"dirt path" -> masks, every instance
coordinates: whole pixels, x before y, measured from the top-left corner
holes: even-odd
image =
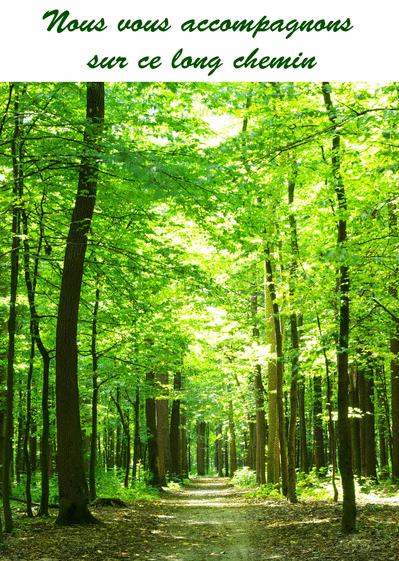
[[[149,561],[173,560],[202,561],[211,557],[219,557],[226,561],[249,561],[258,559],[254,547],[251,519],[247,516],[248,505],[243,497],[243,493],[232,489],[227,478],[199,478],[194,480],[182,491],[167,491],[159,504],[161,513],[159,514],[157,527],[152,532],[155,539],[147,553],[145,559]]]
[[[358,501],[357,512],[358,534],[342,535],[340,531],[341,504],[330,501],[304,500],[294,505],[282,498],[245,498],[245,492],[230,488],[228,478],[198,478],[191,481],[184,490],[168,490],[155,502],[131,502],[124,508],[92,506],[91,511],[103,523],[96,525],[59,527],[54,524],[54,518],[27,518],[21,514],[16,517],[15,532],[5,540],[5,547],[0,550],[0,561],[154,561],[207,561],[214,558],[232,561],[399,561],[399,495],[390,497],[371,496]]]
[[[229,480],[222,478],[199,478],[194,480],[183,490],[167,491],[161,500],[151,505],[147,511],[154,524],[147,534],[147,546],[139,558],[148,561],[206,561],[213,558],[219,558],[228,561],[311,561],[399,561],[398,501],[358,502],[358,533],[345,536],[340,533],[340,518],[342,505],[327,501],[309,501],[292,505],[284,499],[248,499],[244,497],[246,491],[238,491],[229,486]]]

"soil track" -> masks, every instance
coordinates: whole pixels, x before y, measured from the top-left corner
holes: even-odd
[[[311,501],[291,504],[284,499],[245,499],[245,491],[238,491],[229,486],[229,480],[221,478],[196,478],[183,490],[167,491],[161,500],[150,506],[147,512],[155,523],[148,538],[148,549],[139,557],[148,561],[206,561],[213,558],[219,558],[228,561],[270,561],[399,561],[399,500],[358,501],[358,533],[350,535],[341,535],[340,524],[342,504],[329,501]]]
[[[243,497],[243,493],[232,489],[227,478],[199,478],[194,480],[182,491],[167,491],[162,500],[158,503],[161,512],[158,516],[159,525],[152,533],[156,540],[156,544],[145,558],[149,561],[172,561],[176,560],[197,561],[202,561],[211,557],[219,557],[226,561],[249,561],[259,559],[254,548],[251,519],[247,516],[248,505]]]
[[[341,502],[306,500],[293,505],[283,498],[245,498],[245,492],[232,489],[227,478],[196,478],[183,489],[169,490],[161,494],[161,498],[153,502],[131,502],[124,508],[92,506],[91,511],[103,524],[81,526],[59,527],[54,524],[54,517],[29,519],[21,514],[15,516],[15,532],[5,540],[5,547],[0,550],[0,561],[157,561],[208,561],[214,558],[232,561],[399,561],[399,495],[388,497],[374,495],[358,501],[357,508],[358,533],[344,536],[340,532]]]

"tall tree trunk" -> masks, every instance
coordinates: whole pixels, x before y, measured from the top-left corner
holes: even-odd
[[[256,427],[255,423],[252,418],[252,414],[248,414],[248,434],[249,432],[247,451],[246,464],[250,469],[255,471],[256,467]]]
[[[48,508],[49,498],[49,463],[48,458],[50,427],[50,418],[48,402],[49,394],[49,383],[50,355],[48,350],[44,346],[40,333],[39,317],[36,308],[36,287],[39,263],[39,256],[42,246],[44,235],[43,221],[44,219],[44,211],[41,212],[39,223],[39,241],[33,268],[33,275],[31,271],[28,220],[28,216],[23,206],[22,213],[24,260],[24,273],[30,311],[31,323],[31,331],[33,339],[41,355],[43,362],[42,410],[42,419],[43,425],[41,439],[41,501],[38,516],[49,516]],[[20,186],[20,198],[23,199],[23,184],[21,181]],[[42,204],[47,194],[44,189],[42,197]]]
[[[125,416],[124,414],[118,400],[112,398],[116,407],[118,411],[123,428],[126,440],[126,453],[124,466],[125,470],[124,487],[128,489],[129,481],[129,477],[131,458],[131,435],[129,423],[129,411],[126,411]],[[107,439],[108,443],[107,457],[106,461],[107,469],[111,469],[111,463],[110,458],[111,456],[110,447],[111,449],[110,442],[112,442],[112,433],[111,437]]]
[[[306,474],[310,473],[309,472],[308,454],[307,443],[306,418],[305,413],[305,382],[304,378],[302,378],[299,385],[298,392],[298,408],[299,412],[300,432],[300,462],[301,470]]]
[[[189,478],[188,459],[187,433],[186,420],[186,416],[184,412],[181,414],[181,446],[182,468],[182,478]]]
[[[267,283],[273,308],[274,327],[276,340],[277,381],[277,400],[279,441],[280,445],[281,470],[282,480],[282,492],[285,497],[288,493],[288,467],[286,443],[284,406],[283,395],[283,344],[280,323],[280,316],[279,307],[276,298],[273,270],[271,260],[271,256],[269,244],[266,245],[266,263]]]
[[[96,477],[95,479],[96,463],[97,437],[98,401],[98,391],[99,393],[97,372],[98,368],[98,358],[96,346],[97,342],[97,320],[99,304],[100,288],[96,287],[95,300],[93,311],[91,344],[92,366],[92,409],[91,429],[90,452],[89,484],[90,494],[90,501],[94,501],[96,498]]]
[[[182,477],[181,445],[180,430],[180,399],[174,399],[172,405],[170,428],[170,442],[172,466],[172,475],[178,477],[181,481]],[[174,390],[177,391],[181,390],[181,372],[174,373]]]
[[[141,460],[141,452],[140,429],[140,394],[138,386],[136,389],[136,396],[134,404],[134,438],[133,449],[134,453],[133,458],[133,467],[132,476],[135,480],[137,473],[137,465]]]
[[[373,478],[376,482],[377,478],[376,449],[374,403],[374,375],[373,366],[370,362],[372,357],[368,356],[368,367],[366,372],[365,381],[365,424],[366,446],[366,477]]]
[[[205,440],[206,422],[201,422],[197,424],[197,471],[198,475],[205,475]]]
[[[338,394],[338,423],[339,439],[338,452],[343,491],[342,531],[344,534],[356,532],[356,502],[354,481],[352,467],[352,456],[350,427],[348,415],[348,390],[349,386],[348,369],[349,327],[349,266],[343,261],[339,269],[339,340],[337,348]],[[344,250],[347,240],[346,218],[347,208],[345,189],[340,172],[340,136],[335,129],[336,119],[330,93],[332,88],[328,82],[323,82],[323,96],[328,116],[334,127],[334,132],[332,142],[332,173],[335,185],[335,189],[338,205],[337,246],[339,251]]]
[[[166,486],[167,482],[170,478],[172,471],[172,465],[170,441],[169,422],[169,413],[168,400],[166,396],[168,383],[168,372],[158,372],[157,379],[163,397],[156,400],[156,411],[157,433],[158,444],[159,472],[161,486]]]
[[[156,486],[160,486],[160,479],[158,463],[158,444],[156,422],[155,386],[154,388],[155,376],[153,370],[147,370],[146,375],[146,381],[148,386],[148,390],[153,394],[146,398],[146,423],[148,439],[147,443],[148,445],[148,465],[149,474],[148,484]]]
[[[255,404],[256,442],[255,455],[256,453],[255,463],[256,479],[259,484],[265,484],[266,480],[265,467],[266,463],[265,458],[266,432],[266,427],[264,405],[264,390],[262,378],[261,365],[256,363],[254,374],[254,388]],[[255,277],[254,290],[250,297],[250,302],[253,327],[253,335],[254,339],[259,339],[259,332],[257,316],[258,306],[258,301],[256,289],[256,279]]]
[[[324,444],[324,438],[322,416],[323,411],[322,400],[322,383],[321,376],[315,375],[313,379],[313,412],[314,434],[314,457],[316,473],[319,474],[320,470],[325,467]]]
[[[330,372],[330,362],[328,358],[323,338],[319,315],[317,312],[317,321],[320,337],[320,341],[323,351],[325,365],[327,388],[327,399],[328,421],[330,448],[330,459],[332,463],[332,484],[334,492],[334,496],[333,498],[334,502],[338,502],[338,491],[335,478],[336,476],[336,445],[334,425],[332,411],[332,396]]]
[[[358,479],[360,480],[362,475],[361,470],[361,450],[360,427],[360,421],[358,413],[351,418],[351,426],[352,441],[354,460],[354,469]],[[353,409],[358,412],[360,409],[358,385],[358,373],[357,368],[353,368],[350,373],[350,404]]]
[[[391,357],[391,412],[392,434],[392,448],[391,452],[392,466],[392,479],[399,482],[399,322],[395,321],[391,325],[390,347]],[[397,216],[396,211],[397,207],[396,202],[391,201],[389,207],[389,219],[390,235],[392,239],[398,236]],[[398,268],[396,267],[389,284],[388,290],[391,297],[398,301]]]
[[[14,105],[14,132],[11,144],[13,173],[12,231],[11,271],[10,282],[10,306],[8,324],[8,351],[7,374],[6,419],[2,474],[2,496],[5,521],[5,533],[12,533],[13,525],[10,501],[10,475],[12,455],[13,427],[14,370],[15,350],[16,318],[16,305],[18,281],[18,276],[20,241],[20,217],[19,184],[22,179],[22,174],[19,145],[20,131],[19,99],[17,95]]]
[[[23,451],[26,469],[26,483],[25,487],[26,491],[27,507],[27,516],[31,518],[33,517],[32,506],[31,487],[31,467],[28,446],[32,415],[31,404],[32,374],[33,376],[33,362],[35,351],[35,346],[32,325],[31,328],[31,332],[32,338],[31,342],[30,357],[27,382],[27,395],[26,418],[25,431],[23,445]]]
[[[288,499],[293,503],[297,503],[296,486],[296,467],[295,462],[296,440],[296,430],[298,399],[298,381],[300,376],[299,365],[299,346],[298,323],[296,312],[292,311],[290,315],[291,353],[291,377],[290,400],[290,415],[288,439]],[[292,209],[289,216],[290,226],[292,259],[290,275],[290,293],[291,305],[294,305],[295,290],[294,285],[297,268],[297,264],[299,257],[299,249],[297,236],[296,219]],[[295,181],[290,180],[288,184],[288,202],[291,209],[294,201]]]
[[[237,461],[236,440],[235,431],[234,416],[233,403],[231,399],[229,402],[229,441],[230,463],[230,476],[232,477],[237,469]]]
[[[56,393],[57,439],[59,495],[59,512],[56,524],[63,525],[91,523],[97,522],[88,509],[89,492],[84,469],[79,403],[79,395],[77,373],[78,364],[77,339],[78,314],[88,234],[95,205],[99,164],[95,149],[101,137],[104,117],[104,83],[87,83],[87,124],[84,134],[84,143],[85,147],[81,162],[76,200],[67,241],[61,285],[56,335]]]
[[[254,378],[254,385],[256,414],[256,479],[259,484],[266,484],[265,465],[265,446],[266,428],[264,406],[264,391],[261,372],[261,365],[257,363]]]
[[[380,392],[377,385],[378,412],[378,428],[379,440],[380,460],[380,464],[381,478],[386,479],[389,474],[389,469],[387,449],[387,431],[386,420],[383,401],[381,394],[381,390]],[[378,362],[376,372],[377,379],[381,379],[381,373],[380,375],[381,366]]]
[[[217,446],[217,467],[218,475],[219,477],[223,477],[223,440],[222,433],[223,429],[220,425],[217,430],[218,431]]]
[[[361,476],[364,477],[366,476],[366,412],[366,405],[365,374],[364,365],[359,365],[357,368],[357,381],[358,391],[359,407],[361,411],[361,417],[359,425],[360,431],[360,456]],[[358,351],[358,354],[361,354],[361,351]]]

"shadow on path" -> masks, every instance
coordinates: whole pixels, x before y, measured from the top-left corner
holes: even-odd
[[[149,561],[173,560],[200,561],[207,560],[212,557],[219,557],[227,561],[256,560],[255,551],[252,546],[252,536],[251,521],[245,512],[248,508],[242,492],[238,492],[230,487],[228,479],[215,477],[216,478],[198,478],[189,483],[184,490],[168,490],[158,505],[159,509],[157,527],[151,532],[155,540],[149,544],[149,549],[145,559]]]

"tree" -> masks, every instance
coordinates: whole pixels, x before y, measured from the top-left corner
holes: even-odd
[[[343,490],[343,512],[341,525],[343,533],[353,533],[356,529],[356,505],[354,481],[352,467],[351,440],[348,412],[348,392],[349,388],[348,367],[349,332],[349,267],[343,258],[339,271],[338,284],[339,308],[339,338],[337,348],[338,394],[338,424],[339,436],[338,452]],[[340,134],[335,130],[336,119],[330,93],[331,89],[330,83],[324,82],[322,91],[329,118],[333,125],[332,151],[331,164],[338,206],[337,241],[338,251],[344,252],[347,239],[347,204],[344,184],[340,172]]]
[[[57,524],[62,525],[93,523],[97,521],[89,511],[87,505],[89,497],[83,461],[79,404],[79,395],[77,373],[78,364],[77,347],[77,328],[80,296],[88,234],[93,214],[96,196],[98,171],[99,155],[97,146],[102,135],[104,115],[104,83],[87,83],[87,107],[86,116],[87,122],[84,135],[85,152],[82,156],[77,193],[66,246],[59,301],[56,340],[56,392],[57,438],[59,474],[59,497],[60,503]]]

